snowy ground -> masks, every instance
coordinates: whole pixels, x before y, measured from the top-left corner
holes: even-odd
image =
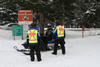
[[[81,38],[66,38],[66,45],[65,43],[66,49],[66,55],[63,55],[61,54],[61,50],[58,51],[58,54],[59,55],[55,56],[51,54],[52,52],[53,51],[44,52],[40,53],[42,54],[42,62],[37,62],[35,59],[35,62],[31,62],[30,59],[30,57],[18,52],[14,49],[13,48],[14,45],[19,45],[25,41],[23,40],[13,40],[11,36],[11,31],[0,30],[0,67],[100,67],[100,35],[96,36],[90,36],[83,38],[79,37]]]

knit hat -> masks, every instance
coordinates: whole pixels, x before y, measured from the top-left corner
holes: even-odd
[[[34,21],[31,25],[31,27],[36,27],[37,23],[35,22]]]
[[[61,23],[58,19],[56,22],[56,25],[61,25]]]

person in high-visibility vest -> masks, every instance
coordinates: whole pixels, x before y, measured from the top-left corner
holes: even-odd
[[[38,30],[38,32],[40,32],[40,30],[39,26],[36,21],[35,19],[33,22],[33,23],[30,24],[28,30],[33,28],[33,25],[36,24],[36,28],[34,28]],[[29,45],[28,38],[23,44],[22,42],[22,46],[26,49],[30,48],[29,47]],[[41,33],[39,33],[39,34],[40,34]]]
[[[63,56],[65,53],[65,48],[64,43],[65,45],[64,37],[65,39],[65,33],[64,26],[60,24],[62,23],[58,22],[56,24],[56,28],[53,36],[54,38],[54,49],[52,54],[55,55],[57,55],[57,52],[58,44],[60,44],[62,51]]]
[[[27,39],[28,37],[27,41],[28,39],[30,50],[30,55],[31,61],[34,61],[35,60],[34,53],[35,52],[36,52],[37,60],[37,61],[41,61],[41,55],[39,45],[40,47],[39,42],[39,36],[37,28],[36,30],[36,25],[38,24],[34,23],[32,25],[32,29],[31,27],[28,31]]]

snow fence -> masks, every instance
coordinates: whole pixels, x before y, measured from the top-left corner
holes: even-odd
[[[82,37],[82,28],[65,28],[66,34],[66,38],[78,38]],[[84,37],[93,36],[100,35],[100,28],[85,28],[84,35]],[[4,30],[0,29],[0,38],[3,39],[12,39],[13,40],[14,39],[12,35],[12,31],[10,30]],[[16,41],[17,40],[21,39],[21,37],[16,37]],[[25,39],[24,38],[24,40],[25,40]]]
[[[66,37],[69,38],[77,38],[82,37],[82,28],[65,28],[66,33]],[[91,36],[93,36],[100,35],[100,28],[85,28],[84,31],[84,37]]]

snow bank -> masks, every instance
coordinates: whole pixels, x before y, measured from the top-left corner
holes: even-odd
[[[65,28],[66,33],[66,37],[69,39],[70,38],[82,38],[82,29],[80,28]],[[100,28],[95,28],[97,29],[91,28],[85,28],[84,35],[84,37],[93,36],[100,35]],[[1,30],[0,28],[0,32],[3,32],[5,34],[0,33],[0,38],[6,39],[5,38],[9,40],[9,39],[13,40],[14,39],[12,35],[12,31],[8,30]],[[23,39],[19,36],[16,36],[16,40],[21,39]],[[24,37],[24,39],[25,39],[25,38]]]
[[[5,39],[9,39],[7,40],[12,39],[12,31],[8,30],[4,30],[0,29],[0,38]]]

